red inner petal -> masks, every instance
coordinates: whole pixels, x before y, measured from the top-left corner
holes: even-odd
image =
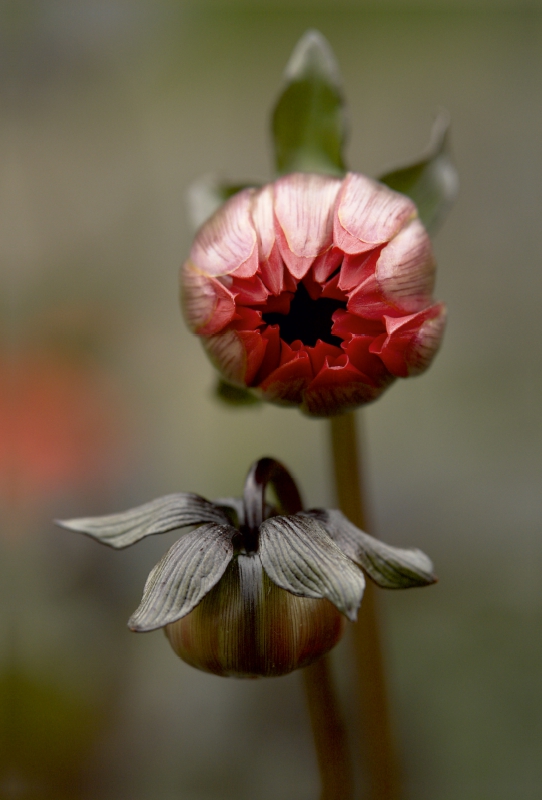
[[[319,257],[300,282],[292,274],[274,249],[268,260],[261,264],[257,274],[253,278],[239,279],[232,275],[229,289],[235,297],[236,315],[227,327],[245,333],[246,345],[258,346],[247,371],[247,382],[254,386],[284,381],[297,375],[302,382],[326,375],[326,380],[343,382],[358,373],[375,385],[381,385],[390,379],[389,372],[371,346],[387,333],[381,314],[382,298],[376,285],[374,271],[381,247],[361,256],[345,256],[335,247]],[[367,305],[370,317],[374,301],[380,306],[379,313],[372,318],[360,315],[359,310]],[[304,325],[308,337],[304,342],[296,335],[303,336]],[[329,314],[329,328],[327,332],[326,314]],[[338,308],[332,303],[345,305]],[[249,336],[250,331],[259,336]]]
[[[251,278],[240,279],[233,277],[230,289],[236,296],[236,304],[244,305],[248,305],[265,303],[270,293],[259,276],[256,275]]]

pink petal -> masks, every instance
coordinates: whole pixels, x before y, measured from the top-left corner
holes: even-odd
[[[262,309],[262,313],[270,313],[274,312],[286,315],[290,310],[291,301],[293,297],[293,293],[289,292],[284,292],[278,296],[270,296]]]
[[[344,292],[338,287],[339,275],[337,274],[325,283],[323,287],[322,293],[321,297],[340,300],[346,302],[348,298]]]
[[[262,312],[263,311],[244,306],[237,306],[235,316],[230,325],[231,328],[237,330],[254,330],[260,327],[264,324],[262,320]]]
[[[318,282],[314,280],[313,274],[313,270],[310,270],[305,276],[303,280],[303,285],[307,291],[311,299],[315,300],[319,299],[322,295],[322,285]]]
[[[278,244],[275,243],[268,260],[260,260],[259,269],[258,273],[270,293],[277,296],[283,292],[285,284],[285,267],[279,252]]]
[[[418,311],[430,302],[434,285],[435,271],[435,263],[429,236],[420,221],[416,219],[407,226],[382,250],[376,266],[376,279],[384,294],[393,304],[407,312]]]
[[[181,271],[182,304],[188,325],[194,332],[204,336],[216,333],[224,328],[235,315],[235,297],[220,281],[201,274],[194,269],[190,262],[186,262]]]
[[[334,243],[346,253],[359,254],[391,240],[401,229],[406,222],[417,215],[416,207],[410,199],[363,175],[355,173],[349,173],[343,182],[337,205],[337,211],[334,221]]]
[[[350,361],[355,367],[368,376],[369,376],[375,386],[387,386],[392,380],[390,373],[380,358],[371,351],[371,346],[375,340],[374,336],[366,335],[354,335],[346,345],[345,351],[348,356]]]
[[[247,386],[251,386],[261,366],[265,353],[267,345],[267,340],[262,337],[261,333],[258,329],[257,331],[239,331],[238,334],[243,344],[247,356],[245,374],[244,372],[243,381]]]
[[[258,269],[258,256],[257,237],[250,212],[254,189],[246,189],[233,196],[201,227],[195,238],[190,255],[190,259],[196,268],[204,274],[215,277],[236,273],[236,277],[252,277]]]
[[[332,317],[333,323],[331,331],[333,335],[341,337],[344,341],[349,341],[353,335],[364,335],[373,338],[379,335],[385,331],[385,324],[380,320],[375,320],[363,318],[344,310],[340,309],[333,313]]]
[[[446,310],[444,304],[436,304],[420,312],[400,318],[384,317],[387,333],[375,339],[369,351],[378,355],[391,373],[399,377],[406,377],[420,374],[428,367],[439,348],[444,330],[446,319]]]
[[[250,385],[260,366],[264,356],[266,347],[266,342],[262,337],[259,331],[240,331],[230,330],[210,337],[203,341],[211,360],[226,379],[236,384],[245,385]]]
[[[236,273],[232,278],[230,286],[231,292],[235,295],[237,304],[247,305],[254,304],[263,304],[268,299],[269,293],[258,275],[248,278],[244,278],[238,279]]]
[[[369,376],[365,375],[351,364],[347,356],[343,354],[335,359],[329,358],[304,393],[301,410],[312,416],[325,417],[332,416],[373,400],[384,390],[375,385]]]
[[[317,257],[313,264],[312,271],[315,281],[319,283],[324,283],[329,277],[340,265],[344,257],[343,253],[339,248],[333,247],[331,249],[326,251],[323,255]]]
[[[370,276],[374,275],[378,259],[382,250],[382,246],[362,254],[345,256],[340,271],[338,285],[344,292],[350,292],[357,289]]]
[[[283,291],[284,283],[284,267],[276,240],[273,203],[274,197],[274,184],[268,184],[254,194],[252,204],[252,219],[258,238],[259,262],[259,272],[266,286],[272,294],[277,295]]]
[[[413,220],[388,244],[381,250],[373,273],[366,267],[373,262],[369,259],[360,275],[360,285],[349,294],[348,309],[361,316],[376,319],[384,315],[399,316],[418,311],[426,307],[430,303],[434,282],[435,264],[430,241],[427,233],[419,220]]]
[[[273,184],[268,184],[261,189],[255,192],[252,198],[252,202],[251,211],[253,223],[258,236],[259,254],[261,260],[268,260],[272,251],[275,241],[274,213],[273,209],[274,189]]]
[[[259,387],[265,399],[271,402],[286,405],[299,405],[303,399],[303,393],[313,377],[312,368],[309,357],[306,351],[298,351],[291,360],[284,363],[272,372]]]
[[[361,317],[374,320],[380,320],[385,313],[392,315],[394,312],[399,315],[402,314],[400,310],[394,308],[384,295],[382,290],[377,281],[374,272],[364,279],[357,289],[350,293],[347,305],[348,311]]]
[[[316,258],[332,247],[333,221],[333,209],[341,184],[338,179],[314,174],[294,173],[278,180],[275,184],[275,201],[276,233],[282,257],[293,276],[299,281],[304,276]]]
[[[258,374],[255,379],[255,384],[259,385],[268,377],[270,373],[278,367],[281,353],[281,345],[279,325],[270,325],[262,330],[262,338],[267,341],[266,350]]]

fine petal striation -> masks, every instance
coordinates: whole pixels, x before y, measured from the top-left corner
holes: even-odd
[[[144,590],[142,601],[128,622],[130,629],[139,632],[150,631],[173,622],[188,614],[220,580],[233,556],[234,548],[232,540],[237,531],[233,526],[210,523],[201,527],[178,540],[149,574]]]
[[[176,493],[159,498],[129,510],[111,515],[56,521],[61,527],[86,534],[111,547],[119,549],[129,546],[148,536],[169,531],[178,528],[210,522],[227,525],[229,521],[225,512],[197,494],[189,493]]]
[[[198,271],[212,277],[224,276],[233,273],[246,278],[254,275],[258,267],[257,236],[251,220],[250,211],[254,189],[245,189],[232,197],[222,206],[215,213],[200,230],[191,249],[190,259]]]
[[[293,173],[278,180],[275,184],[275,214],[279,225],[278,232],[281,254],[292,275],[298,280],[304,277],[316,258],[331,248],[333,240],[333,212],[336,199],[342,183],[337,179],[325,176]]]
[[[350,172],[342,183],[334,225],[334,241],[345,253],[360,254],[389,241],[397,234],[408,221],[416,216],[416,207],[410,199],[363,175]]]
[[[313,598],[326,598],[351,620],[355,620],[364,589],[365,583],[363,575],[328,536],[324,528],[318,521],[307,516],[279,516],[265,520],[260,527],[260,557],[265,571],[274,583],[296,595]]]
[[[319,521],[327,532],[343,553],[358,564],[376,584],[384,588],[401,589],[426,585],[436,582],[431,560],[419,549],[403,549],[390,546],[365,533],[350,522],[340,510],[313,509],[299,514]]]

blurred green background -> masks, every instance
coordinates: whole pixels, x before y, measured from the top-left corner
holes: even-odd
[[[426,590],[380,595],[394,720],[403,766],[405,800],[535,800],[542,796],[542,734],[541,339],[537,327],[541,302],[542,104],[542,7],[539,3],[429,2],[188,2],[167,0],[5,0],[1,12],[0,204],[2,232],[0,477],[2,498],[0,658],[0,797],[39,800],[310,800],[318,795],[318,781],[299,675],[259,682],[225,680],[199,673],[177,660],[161,633],[135,636],[125,628],[149,570],[176,537],[168,533],[120,554],[53,527],[51,518],[112,512],[179,489],[211,497],[239,493],[250,461],[267,454],[280,458],[293,470],[309,505],[332,505],[326,424],[277,408],[228,409],[212,399],[213,370],[181,320],[177,300],[177,269],[189,250],[192,233],[184,199],[190,182],[205,172],[235,180],[271,178],[268,118],[289,53],[307,27],[318,27],[331,42],[342,70],[352,123],[347,155],[351,168],[373,175],[416,158],[425,149],[434,113],[442,106],[451,112],[453,147],[461,178],[460,198],[435,243],[439,267],[436,296],[449,304],[449,324],[442,351],[425,377],[396,384],[378,403],[360,412],[374,531],[392,544],[420,546],[433,557],[441,583]],[[347,637],[334,656],[345,708],[351,715],[354,693]]]

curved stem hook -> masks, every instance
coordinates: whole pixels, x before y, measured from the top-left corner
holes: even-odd
[[[269,457],[265,457],[253,463],[246,477],[243,494],[243,499],[245,514],[245,523],[242,532],[247,553],[257,552],[259,535],[259,528],[265,517],[265,492],[269,483],[274,489],[281,509],[287,514],[294,514],[303,509],[301,497],[295,481],[287,469],[278,461]]]

